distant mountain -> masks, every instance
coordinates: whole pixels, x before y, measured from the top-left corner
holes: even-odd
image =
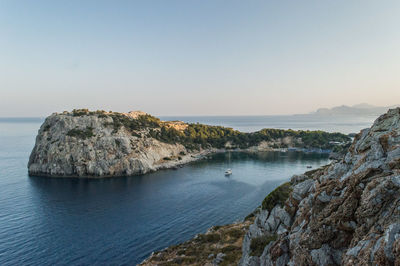
[[[380,106],[374,106],[366,103],[362,103],[360,104],[355,105],[351,106],[348,106],[344,105],[331,108],[321,108],[316,111],[311,113],[311,114],[316,115],[324,115],[322,116],[331,115],[358,115],[356,116],[363,115],[380,115],[383,113],[387,112],[388,109],[397,107],[398,105],[382,107]]]

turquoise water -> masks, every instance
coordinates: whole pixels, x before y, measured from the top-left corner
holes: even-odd
[[[0,123],[0,265],[80,265],[97,264],[130,265],[138,263],[154,251],[186,240],[214,225],[230,223],[240,220],[257,207],[265,196],[278,185],[286,181],[294,174],[304,173],[308,164],[315,168],[328,162],[326,155],[275,152],[254,154],[239,153],[217,154],[210,159],[192,163],[178,170],[166,170],[142,176],[94,180],[31,178],[27,176],[27,163],[41,119],[7,120],[2,119]],[[234,174],[228,178],[223,175],[226,168],[232,168]]]

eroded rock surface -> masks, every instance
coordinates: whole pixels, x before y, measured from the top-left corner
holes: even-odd
[[[300,176],[294,176],[291,181],[291,192],[284,204],[278,204],[270,210],[260,210],[244,237],[240,265],[400,265],[400,108],[390,110],[376,120],[371,128],[363,130],[356,136],[352,145],[343,160],[317,170],[312,171]]]

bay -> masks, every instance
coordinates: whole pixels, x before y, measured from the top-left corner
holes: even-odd
[[[68,179],[27,177],[27,162],[42,119],[0,119],[0,265],[80,265],[95,264],[130,265],[139,263],[153,251],[190,239],[197,233],[204,233],[210,226],[235,222],[241,220],[258,206],[266,195],[280,184],[289,180],[292,175],[303,173],[308,165],[316,168],[329,162],[326,155],[313,154],[268,152],[255,154],[234,152],[214,155],[209,159],[195,162],[177,170],[164,170],[145,175],[125,178],[91,179]],[[236,126],[240,125],[250,131],[254,126],[255,121],[239,117],[234,121]],[[208,118],[198,122],[232,125],[224,119]],[[233,174],[228,178],[224,176],[225,168],[232,168]],[[280,125],[278,118],[274,125],[281,129],[287,121]],[[264,124],[255,118],[257,126]]]

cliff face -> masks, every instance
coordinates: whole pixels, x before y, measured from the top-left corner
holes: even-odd
[[[369,265],[373,264],[384,265],[400,265],[400,108],[390,110],[377,119],[371,128],[363,130],[358,134],[343,160],[320,169],[292,178],[290,183],[285,184],[273,192],[265,199],[252,224],[244,237],[240,265]]]
[[[39,130],[35,145],[29,160],[28,169],[30,175],[61,177],[93,177],[128,176],[144,173],[162,168],[184,163],[194,159],[182,144],[168,144],[148,136],[150,128],[140,127],[133,131],[123,126],[117,127],[116,118],[104,113],[85,115],[66,113],[49,115]],[[136,113],[119,114],[118,118],[125,116],[129,119],[136,119],[145,113]]]

